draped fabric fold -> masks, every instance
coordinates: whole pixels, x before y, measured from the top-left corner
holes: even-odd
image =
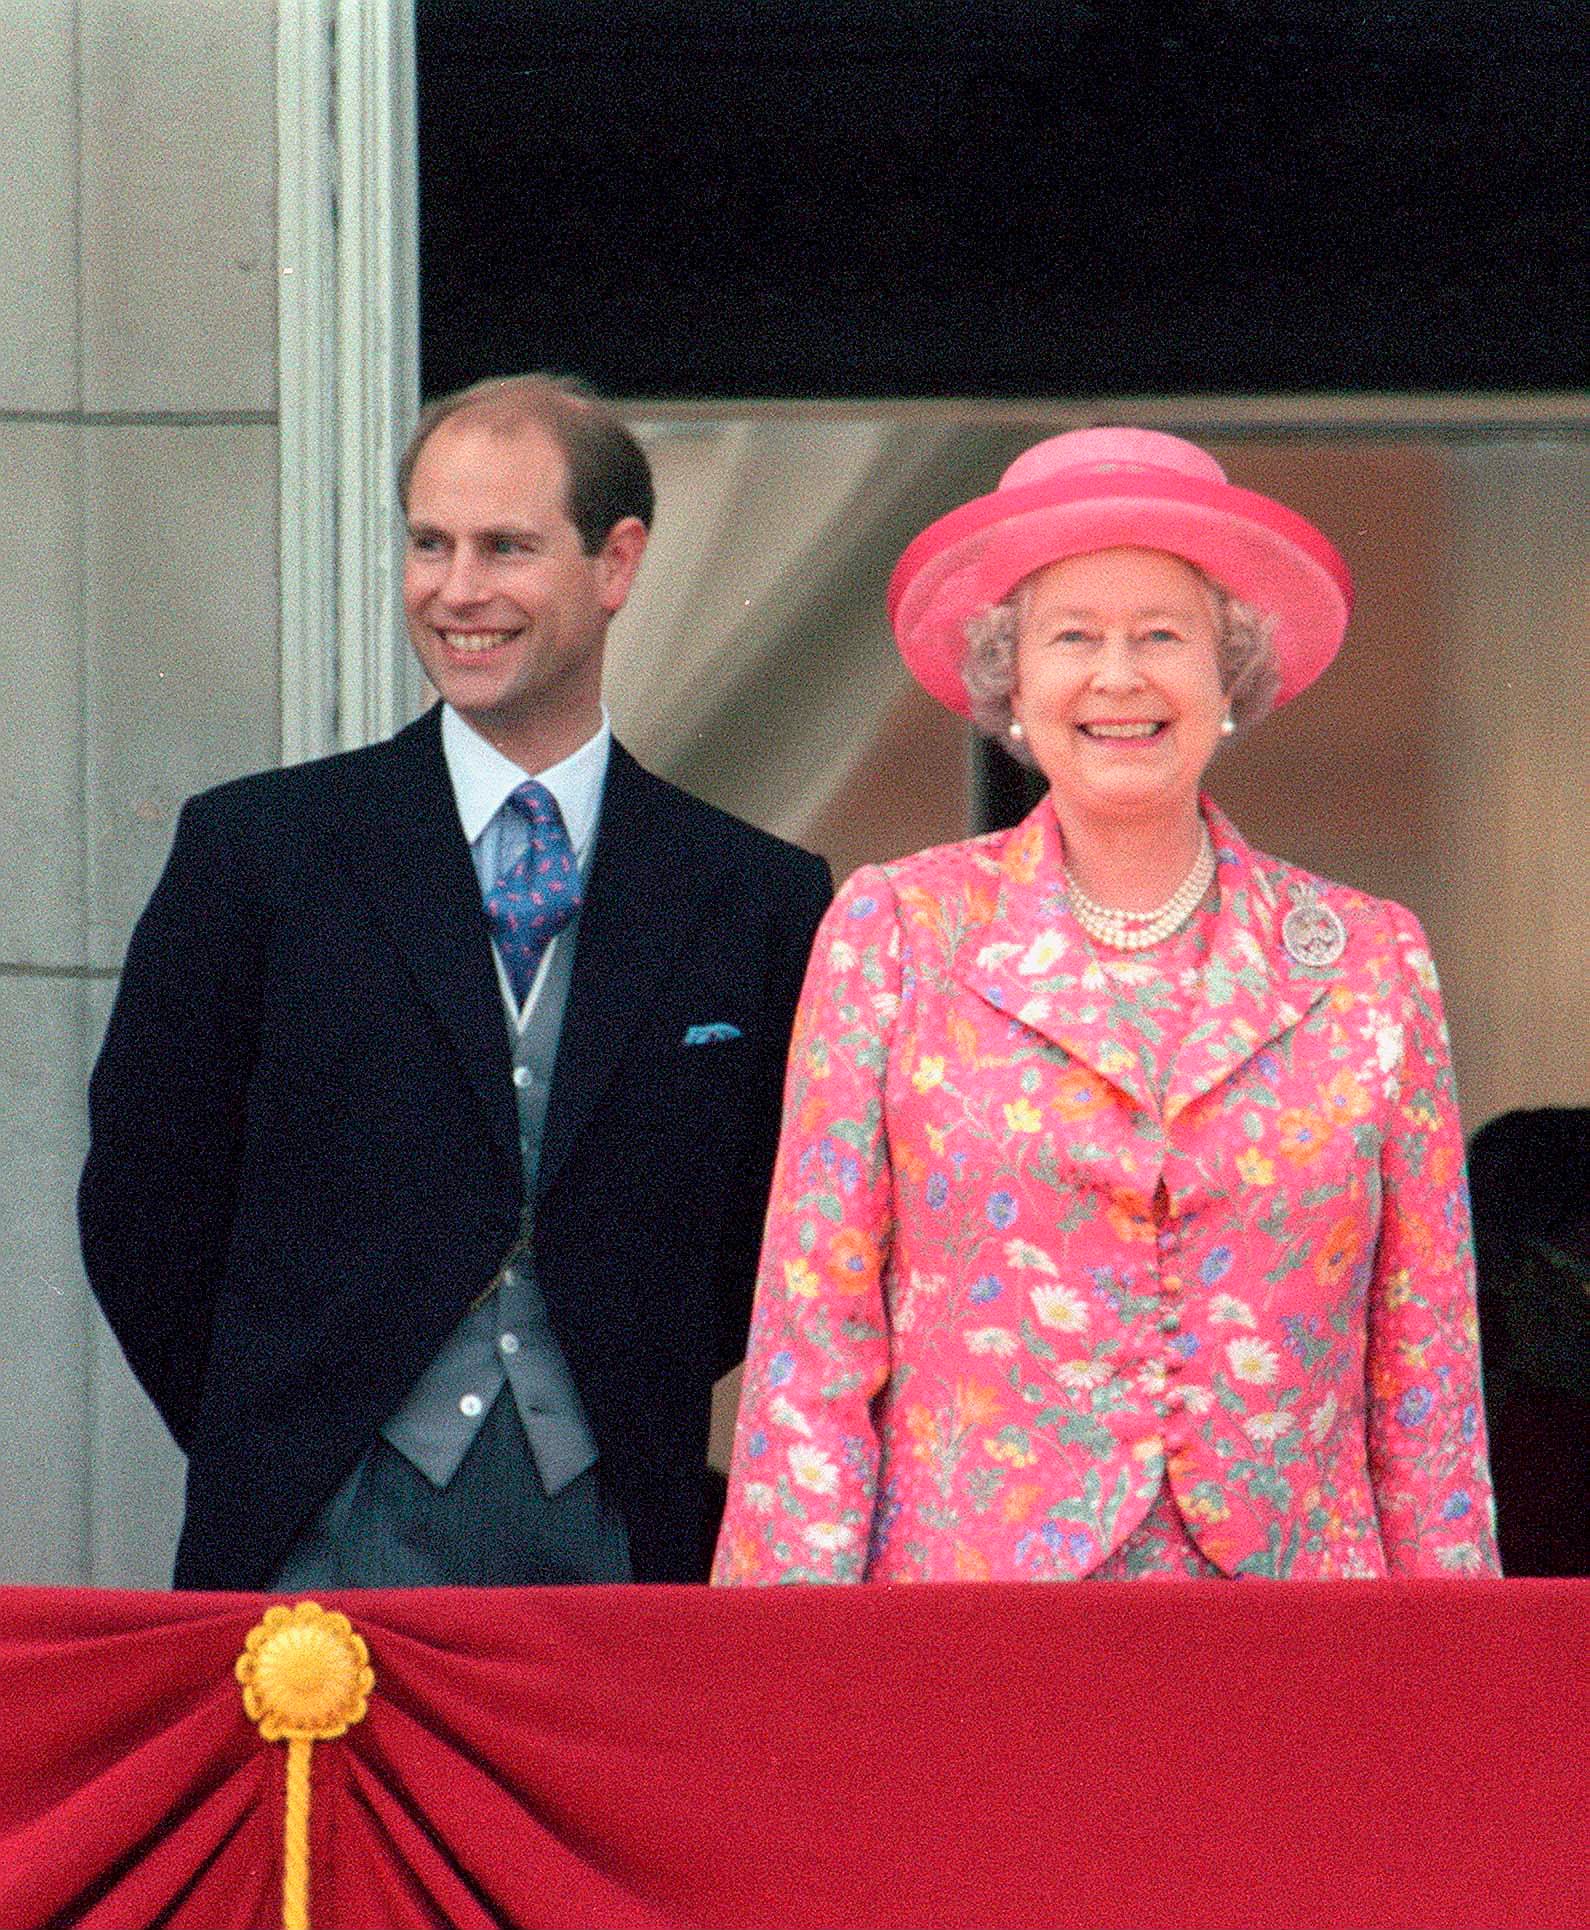
[[[682,1588],[376,1592],[328,1597],[367,1642],[376,1680],[366,1721],[313,1751],[310,1919],[316,1930],[372,1926],[673,1926],[1564,1925],[1590,1921],[1590,1784],[1586,1764],[1585,1582],[1426,1582],[708,1591]],[[233,1668],[261,1598],[0,1589],[0,1922],[8,1926],[268,1926],[280,1923],[284,1746],[263,1743],[242,1708]]]

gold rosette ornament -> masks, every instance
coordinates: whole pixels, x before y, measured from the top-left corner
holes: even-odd
[[[309,1930],[309,1839],[310,1771],[313,1743],[337,1739],[365,1716],[375,1680],[366,1643],[345,1616],[306,1599],[291,1607],[273,1606],[249,1633],[235,1669],[246,1713],[267,1742],[288,1742],[283,1874],[282,1930]]]

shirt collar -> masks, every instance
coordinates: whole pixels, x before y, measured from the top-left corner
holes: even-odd
[[[444,755],[466,841],[473,846],[512,793],[528,774],[490,743],[450,706],[442,705],[441,731]],[[554,765],[534,775],[556,798],[577,860],[583,864],[595,833],[612,740],[610,715],[603,704],[599,728],[582,746]]]

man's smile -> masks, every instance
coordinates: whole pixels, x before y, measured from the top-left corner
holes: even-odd
[[[482,654],[503,644],[519,633],[515,629],[462,631],[437,626],[437,634],[448,649],[466,655]]]

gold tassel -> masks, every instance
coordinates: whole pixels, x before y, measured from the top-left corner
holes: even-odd
[[[247,1715],[267,1742],[288,1741],[283,1858],[282,1930],[309,1930],[309,1815],[313,1742],[337,1739],[365,1716],[375,1680],[367,1646],[346,1617],[307,1599],[288,1607],[273,1606],[249,1633],[235,1669]]]

